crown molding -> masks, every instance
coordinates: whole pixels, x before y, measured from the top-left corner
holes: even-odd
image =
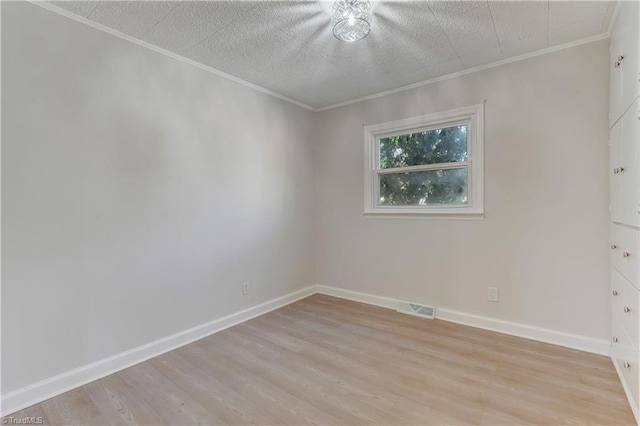
[[[128,35],[96,22],[90,20],[86,18],[44,1],[32,0],[27,0],[28,2],[93,28],[107,33],[113,36],[123,39],[139,46],[147,48],[161,54],[198,68],[239,84],[284,101],[311,111],[316,111],[316,109],[310,106],[250,82],[241,79],[221,71],[162,48]]]
[[[604,33],[598,35],[567,43],[551,47],[536,51],[491,63],[438,77],[398,88],[335,104],[315,109],[316,112],[320,112],[365,101],[385,96],[454,78],[519,61],[543,55],[609,38],[610,33]]]

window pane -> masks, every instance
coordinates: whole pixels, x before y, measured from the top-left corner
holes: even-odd
[[[434,170],[405,173],[379,174],[380,185],[379,206],[409,206],[451,204],[458,205],[467,203],[467,167],[454,169]]]
[[[467,125],[461,125],[452,127],[396,136],[380,139],[380,168],[393,168],[429,164],[456,162],[467,160]]]

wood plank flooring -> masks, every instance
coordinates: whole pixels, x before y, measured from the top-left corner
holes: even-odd
[[[426,320],[363,304],[320,295],[315,295],[16,413],[11,417],[42,416],[46,425],[234,425],[257,424],[282,425],[324,424],[349,425],[413,425],[618,424],[634,424],[634,419],[619,381],[609,358],[436,320]]]

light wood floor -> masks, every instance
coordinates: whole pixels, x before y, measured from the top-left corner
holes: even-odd
[[[16,413],[12,417],[43,416],[45,424],[80,425],[144,424],[148,425],[241,424],[301,425],[306,424],[392,425],[409,424],[480,424],[484,425],[529,424],[634,424],[634,419],[609,358],[436,320],[430,321],[379,308],[320,295],[315,295],[303,300]]]

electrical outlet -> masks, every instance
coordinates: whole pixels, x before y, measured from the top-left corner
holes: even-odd
[[[249,284],[247,283],[243,283],[242,286],[242,291],[243,295],[248,295],[249,293]]]
[[[497,287],[488,287],[488,300],[494,302],[499,302],[499,291]]]

